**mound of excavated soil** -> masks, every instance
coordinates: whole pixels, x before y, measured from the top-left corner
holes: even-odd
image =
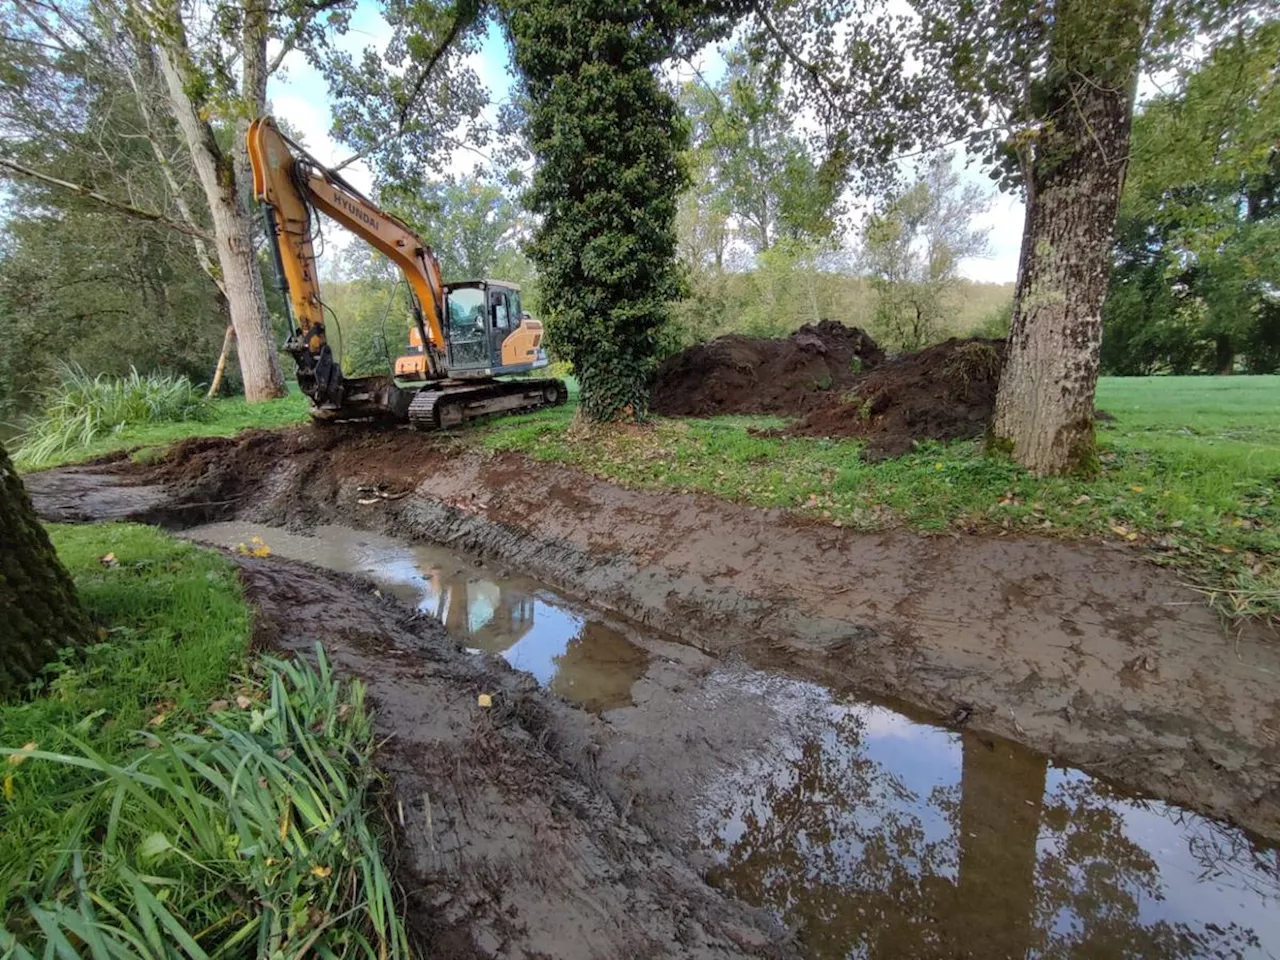
[[[703,416],[729,414],[803,414],[851,383],[862,369],[882,362],[885,354],[865,331],[830,320],[803,326],[786,339],[760,339],[731,334],[690,348],[667,359],[658,370],[652,394],[653,411],[667,416]]]
[[[878,460],[903,455],[919,440],[949,440],[979,436],[984,432],[993,412],[1004,353],[1005,341],[980,339],[954,340],[891,359],[855,379],[840,395],[811,410],[800,422],[782,432],[786,435],[820,437],[866,437],[871,440],[862,452],[863,459]]]

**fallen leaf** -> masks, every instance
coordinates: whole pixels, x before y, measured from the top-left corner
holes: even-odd
[[[316,865],[311,868],[310,873],[317,878],[324,879],[329,877],[332,873],[332,868],[329,866]]]
[[[10,800],[14,797],[13,776],[12,772],[5,775],[3,782],[3,794],[6,800]]]
[[[478,694],[477,702],[479,707],[484,708],[488,708],[492,706],[492,696],[486,693]]]
[[[1078,506],[1086,504],[1091,502],[1091,497],[1087,495],[1082,495],[1073,500],[1073,505]]]
[[[117,567],[119,564],[117,559],[113,552],[110,552],[99,558],[99,562],[106,567]]]
[[[9,765],[16,766],[22,763],[27,759],[31,752],[37,749],[38,745],[35,741],[27,743],[18,751],[8,756],[7,761]]]
[[[1225,554],[1231,554],[1235,552],[1234,548],[1226,545],[1221,545],[1218,549]]]
[[[236,697],[236,703],[239,708],[243,710],[249,709],[252,705],[252,701],[245,695],[241,694]]]
[[[209,713],[215,713],[225,711],[229,708],[229,702],[224,699],[219,699],[210,703],[209,708]]]
[[[167,719],[169,715],[167,712],[162,712],[150,718],[146,724],[149,727],[158,727],[163,725]]]
[[[1145,488],[1143,485],[1132,485],[1130,489],[1132,492],[1139,493],[1143,492]]]
[[[1126,537],[1129,532],[1125,527],[1117,525],[1112,525],[1110,528],[1112,532],[1122,537]]]

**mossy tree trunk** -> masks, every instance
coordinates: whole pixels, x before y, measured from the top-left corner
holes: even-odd
[[[1128,159],[1131,121],[1143,42],[1152,12],[1152,0],[1060,0],[1055,11],[1046,77],[1037,94],[1043,121],[1036,138],[1023,152],[1026,217],[1009,343],[992,426],[994,438],[1031,472],[1041,476],[1096,468],[1093,407],[1100,360],[1101,316],[1111,270],[1113,233]]]
[[[80,645],[89,636],[89,623],[77,597],[72,580],[60,562],[5,449],[0,444],[0,701],[16,695],[64,647]]]

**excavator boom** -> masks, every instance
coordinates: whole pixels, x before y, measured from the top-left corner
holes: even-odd
[[[492,413],[525,410],[565,401],[565,385],[555,380],[501,381],[495,376],[546,367],[541,324],[518,311],[518,288],[498,281],[476,281],[446,286],[433,251],[408,225],[386,212],[280,132],[272,118],[263,117],[250,124],[247,143],[255,197],[263,206],[279,280],[289,309],[291,333],[285,347],[296,359],[300,386],[312,399],[314,416],[324,419],[359,419],[378,415],[434,429]],[[313,244],[318,227],[317,212],[323,213],[381,252],[401,270],[411,290],[415,317],[408,353],[396,362],[396,377],[346,378],[326,336],[324,310]]]

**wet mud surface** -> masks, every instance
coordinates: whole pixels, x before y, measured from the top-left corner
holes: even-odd
[[[139,517],[177,527],[235,520],[219,543],[259,532],[279,556],[241,561],[277,644],[337,643],[339,663],[375,682],[386,728],[413,742],[387,756],[406,817],[407,875],[436,953],[489,956],[1026,956],[1270,956],[1276,953],[1276,853],[1262,838],[1280,838],[1280,638],[1258,627],[1229,635],[1195,594],[1125,550],[1038,540],[852,534],[706,498],[630,492],[574,471],[510,456],[482,457],[411,434],[302,430],[187,442],[158,469],[115,464],[27,477],[34,501],[47,518]],[[349,592],[317,591],[285,556],[314,560],[377,583],[334,574]],[[430,830],[409,815],[419,785],[431,796]],[[550,632],[519,653],[528,612]],[[474,697],[489,685],[507,706],[480,713]],[[1253,835],[1169,804],[1242,823]],[[576,663],[586,685],[556,683]],[[449,838],[439,831],[440,805],[451,805]],[[363,603],[384,612],[351,620]],[[550,829],[550,855],[534,854]]]
[[[599,644],[580,621],[551,620],[546,631],[558,671],[516,674],[508,656],[492,657],[440,631],[441,607],[398,606],[378,594],[419,570],[428,582],[450,570],[450,591],[468,583],[525,592],[532,582],[491,571],[460,555],[324,528],[314,538],[295,538],[277,528],[236,524],[193,529],[189,536],[224,541],[244,532],[274,546],[272,560],[240,559],[250,597],[261,611],[259,629],[275,646],[305,653],[319,623],[333,626],[327,644],[339,665],[367,680],[386,744],[379,762],[393,777],[395,819],[403,819],[401,878],[426,955],[664,956],[1123,957],[1268,956],[1280,933],[1280,858],[1241,831],[1154,801],[1140,801],[1012,742],[921,722],[892,707],[834,695],[820,686],[721,661],[597,613],[593,622],[645,654],[643,670],[597,660],[588,672],[616,677],[627,698],[594,713],[567,706],[580,699],[556,682],[583,664],[575,648]],[[373,583],[303,567],[280,557],[306,549],[343,567],[354,555]],[[472,631],[506,629],[501,614],[471,606]],[[547,588],[535,588],[545,605],[568,610],[573,604]],[[538,873],[543,866],[570,871],[567,883]],[[670,886],[662,908],[655,906],[656,883]],[[495,706],[481,710],[474,691],[490,693]],[[619,924],[611,934],[596,924],[600,914]]]

